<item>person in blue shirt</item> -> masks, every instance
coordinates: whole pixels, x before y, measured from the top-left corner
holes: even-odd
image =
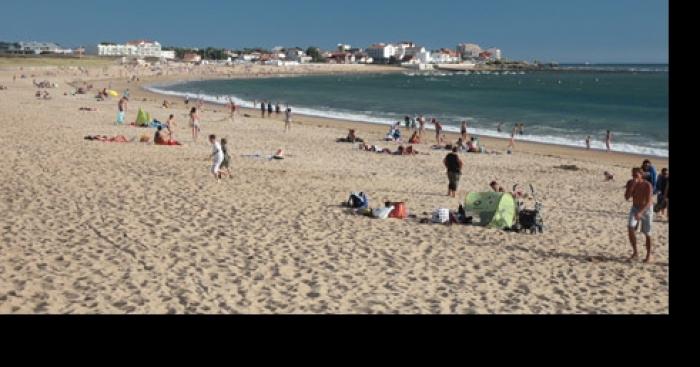
[[[644,179],[650,182],[652,186],[652,188],[656,188],[657,174],[655,167],[654,167],[648,159],[647,159],[645,160],[644,160],[641,169],[642,167],[643,175]]]

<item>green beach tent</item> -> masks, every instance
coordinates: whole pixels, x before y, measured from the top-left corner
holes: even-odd
[[[465,198],[465,210],[478,214],[480,219],[479,223],[484,226],[488,226],[494,228],[509,228],[514,224],[516,212],[516,206],[515,201],[512,195],[507,193],[493,192],[471,192]]]
[[[144,112],[140,107],[137,115],[136,124],[138,126],[148,126],[149,122],[148,118],[145,112]]]

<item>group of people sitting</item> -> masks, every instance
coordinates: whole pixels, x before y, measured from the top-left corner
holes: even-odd
[[[405,147],[401,144],[397,149],[397,151],[393,152],[387,148],[382,148],[376,145],[369,145],[362,142],[359,146],[359,150],[381,153],[389,154],[394,155],[410,155],[421,154],[416,150],[414,149],[412,145]]]
[[[46,100],[51,99],[51,97],[48,91],[43,91],[43,94],[42,91],[36,91],[35,96],[37,98],[45,99]]]
[[[162,131],[163,127],[159,125],[156,132],[154,136],[154,144],[157,145],[183,145],[177,141],[173,139],[171,133],[167,133]]]
[[[480,153],[485,151],[480,145],[477,137],[472,136],[469,141],[465,142],[461,137],[453,144],[438,145],[434,145],[430,148],[437,150],[443,149],[447,150],[451,150],[455,147],[460,151],[474,153]]]

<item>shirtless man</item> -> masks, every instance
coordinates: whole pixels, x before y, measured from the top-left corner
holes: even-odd
[[[646,239],[646,246],[647,254],[644,263],[650,263],[652,255],[652,242],[651,235],[653,215],[652,207],[653,203],[653,189],[650,183],[643,178],[642,168],[636,167],[632,169],[632,175],[633,179],[629,181],[626,186],[625,197],[626,201],[632,198],[633,204],[629,214],[628,223],[628,233],[633,252],[630,258],[630,262],[638,257],[637,244],[635,228],[641,219],[642,231],[645,235]]]

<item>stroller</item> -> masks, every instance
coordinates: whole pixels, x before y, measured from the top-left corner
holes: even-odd
[[[543,233],[544,226],[541,214],[543,206],[536,198],[535,191],[532,185],[529,185],[532,195],[532,197],[535,201],[534,209],[525,209],[523,200],[516,200],[516,222],[511,229],[516,232],[520,232],[529,230],[531,234],[539,233]],[[518,184],[513,186],[513,192],[515,192]]]

